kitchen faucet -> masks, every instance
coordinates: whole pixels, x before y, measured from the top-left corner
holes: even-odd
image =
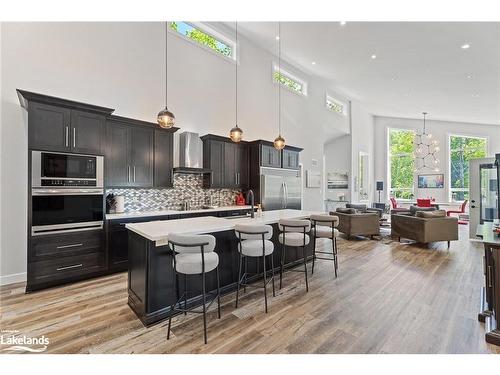
[[[249,189],[247,193],[247,202],[248,204],[250,199],[251,209],[251,218],[254,218],[254,193],[252,189]]]

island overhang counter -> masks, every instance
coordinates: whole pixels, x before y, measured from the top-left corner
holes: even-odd
[[[325,214],[320,212],[287,209],[256,213],[254,217],[234,218],[202,217],[140,223],[131,223],[126,225],[129,235],[128,303],[144,325],[148,326],[160,322],[171,315],[170,307],[184,291],[184,276],[178,275],[176,291],[173,267],[173,255],[168,246],[168,233],[197,234],[212,234],[216,239],[216,251],[219,256],[219,267],[221,294],[226,294],[236,290],[238,274],[238,240],[234,232],[235,224],[269,224],[273,226],[273,235],[272,240],[275,246],[274,257],[275,272],[279,271],[281,248],[278,239],[278,220],[283,219],[302,219],[314,214]],[[187,281],[187,289],[190,293],[187,306],[201,305],[201,276],[190,276]],[[302,251],[297,248],[289,248],[285,254],[285,268],[293,267],[302,262]],[[207,291],[216,290],[216,276],[214,271],[206,275]],[[248,273],[259,273],[259,264],[250,260],[248,264]],[[312,240],[306,248],[308,258],[312,257]],[[249,282],[258,280],[260,276],[249,277]]]

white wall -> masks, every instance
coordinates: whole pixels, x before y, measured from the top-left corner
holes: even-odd
[[[342,173],[346,172],[351,182],[352,171],[351,170],[351,134],[338,137],[324,144],[325,164],[325,186],[328,177],[328,173],[338,172]],[[344,194],[346,200],[350,201],[351,197],[350,192],[350,187],[347,189],[337,189],[325,190],[325,199],[329,199],[338,200],[338,194]]]
[[[430,173],[443,173],[445,177],[445,189],[418,189],[415,180],[415,197],[423,197],[432,196],[439,202],[449,202],[449,168],[448,161],[449,135],[453,134],[484,137],[488,139],[488,156],[494,156],[495,152],[500,152],[500,126],[440,121],[426,120],[426,128],[439,143],[440,150],[437,156],[440,162],[440,172],[427,171]],[[383,192],[385,200],[388,196],[388,186],[387,173],[388,165],[387,154],[388,128],[394,128],[418,130],[422,130],[423,124],[422,119],[407,119],[383,117],[374,117],[374,124],[375,180],[384,180],[384,185],[387,189]]]
[[[165,81],[164,52],[165,34],[164,23],[1,23],[1,86],[2,106],[1,121],[2,225],[0,269],[1,283],[23,280],[26,270],[27,123],[25,111],[20,108],[15,89],[17,88],[114,108],[116,114],[155,122],[157,112],[164,107],[164,85]],[[175,113],[178,126],[183,130],[226,135],[234,123],[234,63],[174,35],[169,34],[169,108]],[[324,107],[326,87],[319,79],[306,75],[287,65],[287,69],[308,81],[308,97],[304,98],[294,93],[282,90],[283,134],[289,144],[305,148],[300,159],[306,169],[323,170],[323,143],[330,134],[348,133],[348,123],[336,121],[336,116]],[[271,140],[277,136],[277,86],[271,82],[271,68],[274,56],[240,36],[241,50],[239,72],[239,125],[244,129],[244,138],[248,140],[261,138]],[[322,189],[304,189],[304,209],[318,210],[323,207]],[[318,160],[318,166],[312,167],[312,159]]]

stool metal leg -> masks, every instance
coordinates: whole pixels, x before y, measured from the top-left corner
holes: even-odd
[[[184,277],[184,311],[184,315],[187,315],[187,282],[187,274],[185,274]]]
[[[220,285],[219,270],[218,265],[216,269],[217,285],[217,294],[218,312],[218,317],[220,320],[221,316],[220,297]]]
[[[204,335],[204,341],[206,345],[207,343],[207,338],[206,319],[206,294],[205,296],[206,291],[205,278],[205,274],[203,271],[202,276],[202,280],[203,298],[202,296],[203,304],[203,315]]]
[[[248,261],[248,257],[245,256],[244,273],[244,293],[246,294],[247,275]]]
[[[172,317],[176,302],[173,302],[170,307],[170,312],[168,325],[167,336],[167,340],[171,339],[170,338],[171,326]],[[176,287],[178,287],[177,278],[177,273],[174,265],[174,271],[173,280],[176,285]]]
[[[271,259],[272,275],[272,281],[273,297],[275,297],[276,296],[275,291],[275,286],[274,279],[275,275],[274,266],[274,259],[273,255],[275,254],[271,254]]]
[[[265,308],[265,312],[267,313],[268,312],[267,299],[267,286],[266,267],[266,257],[264,254],[263,259],[263,271],[264,289]]]
[[[306,292],[308,292],[308,281],[307,270],[306,253],[306,247],[304,246],[302,247],[303,253],[303,258],[304,268],[305,276],[306,288]]]
[[[315,232],[313,236],[312,235],[313,247],[313,251],[312,268],[312,275],[314,272],[315,263],[316,257],[316,237]]]
[[[286,245],[282,244],[281,249],[281,254],[280,271],[280,285],[279,287],[281,290],[282,286],[282,281],[284,265],[284,258],[285,250],[285,246]]]
[[[338,269],[338,265],[337,248],[337,241],[335,236],[333,239],[333,250],[335,275],[335,277],[337,277]]]
[[[237,309],[238,305],[239,292],[240,290],[241,281],[242,275],[241,277],[242,267],[243,257],[241,253],[239,255],[240,261],[239,259],[239,264],[238,281],[237,285],[236,302],[235,306]]]

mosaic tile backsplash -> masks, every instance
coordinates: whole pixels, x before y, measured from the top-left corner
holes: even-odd
[[[183,202],[187,201],[191,209],[198,209],[205,205],[227,206],[235,204],[235,199],[241,190],[227,189],[207,189],[203,188],[203,176],[196,174],[183,174],[179,173],[174,175],[173,188],[169,189],[108,189],[105,194],[124,195],[125,212],[160,210],[180,210]]]

